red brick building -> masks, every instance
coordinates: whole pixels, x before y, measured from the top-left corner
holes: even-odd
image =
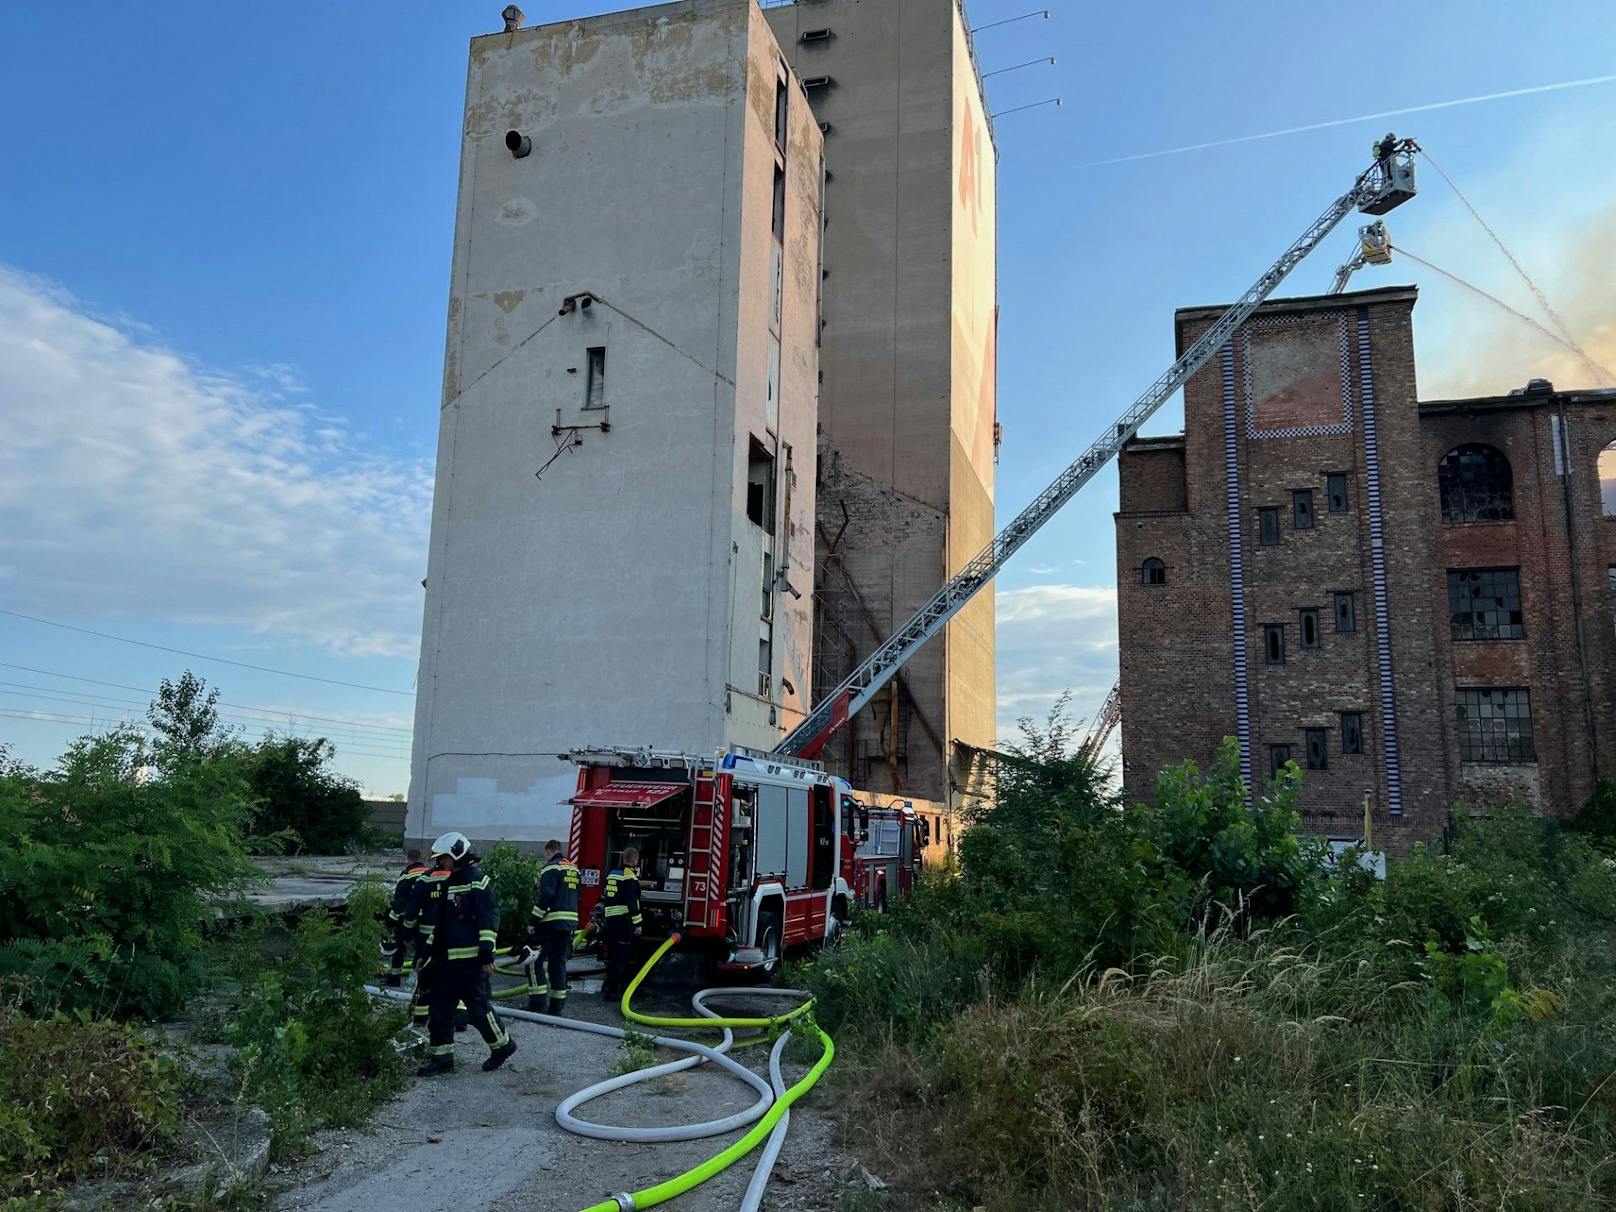
[[[1288,758],[1304,769],[1302,806],[1308,831],[1342,839],[1359,837],[1367,795],[1379,843],[1396,848],[1440,832],[1452,802],[1518,797],[1559,815],[1576,809],[1601,773],[1616,773],[1616,391],[1556,391],[1545,382],[1498,397],[1419,402],[1412,341],[1413,286],[1267,302],[1186,389],[1184,434],[1131,441],[1121,456],[1117,540],[1124,783],[1134,794],[1147,793],[1161,767],[1189,758],[1205,763],[1225,735],[1240,739],[1248,779],[1262,784]],[[1176,312],[1180,351],[1222,311],[1212,306]]]

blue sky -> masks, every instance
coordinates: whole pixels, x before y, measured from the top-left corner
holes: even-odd
[[[0,615],[0,740],[28,760],[46,762],[74,733],[134,711],[159,678],[190,665],[221,689],[235,723],[333,733],[342,767],[379,793],[403,792],[437,412],[467,38],[498,28],[499,4],[234,6],[171,1],[157,6],[105,6],[88,15],[42,3],[7,5],[0,23],[0,393],[0,609],[351,685],[304,680],[199,660]],[[1418,137],[1520,257],[1597,361],[1616,361],[1616,84],[1544,93],[1101,167],[1095,160],[1616,72],[1616,10],[1609,5],[1081,6],[1053,1],[1053,17],[984,31],[977,44],[985,71],[1052,53],[1059,62],[990,79],[993,110],[1062,95],[1065,104],[1009,115],[1000,123],[1002,518],[1021,507],[1172,359],[1172,308],[1225,300],[1244,288],[1366,162],[1369,142],[1389,127]],[[1082,715],[1100,700],[1114,672],[1114,474],[1105,474],[1021,554],[1000,583],[1001,718],[1041,713],[1068,686]],[[1416,327],[1423,395],[1505,389],[1536,373],[1588,385],[1594,373],[1491,304],[1406,261],[1358,283],[1420,282]],[[1422,197],[1390,218],[1394,240],[1533,314],[1531,295],[1442,182],[1426,172]],[[1351,244],[1350,224],[1286,285],[1295,294],[1323,290]],[[972,0],[977,25],[1027,11],[1029,0]],[[537,21],[617,5],[528,5]],[[1170,405],[1148,430],[1178,426]]]

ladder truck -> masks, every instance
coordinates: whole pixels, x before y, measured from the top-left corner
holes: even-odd
[[[1381,216],[1415,196],[1414,141],[1388,138],[1377,146],[1377,158],[1179,358],[1040,494],[768,753],[733,747],[714,756],[605,746],[566,754],[580,769],[568,850],[581,871],[581,912],[587,916],[598,900],[606,873],[630,844],[638,849],[648,938],[656,928],[678,929],[687,941],[709,950],[720,968],[773,976],[784,950],[831,939],[845,923],[854,900],[856,846],[869,839],[859,820],[868,818],[847,782],[825,771],[817,759],[827,741],[895,676],[922,646],[989,583],[1006,562],[1108,463],[1160,407],[1212,358],[1272,292],[1354,210]]]

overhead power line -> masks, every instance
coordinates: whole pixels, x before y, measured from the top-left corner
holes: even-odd
[[[1364,122],[1478,103],[1615,82],[1616,74],[1594,77],[1521,88],[1413,106],[1246,135],[1090,161],[1074,166],[1080,169],[1151,159]]]
[[[300,711],[241,704],[220,700],[219,705],[279,717],[293,716],[300,720],[316,720],[321,722],[348,725],[363,729],[399,733],[407,737],[413,734],[413,729],[406,726],[386,725],[344,717],[332,717]],[[0,662],[0,668],[11,669],[88,684],[132,691],[154,697],[158,692],[151,688],[90,678],[13,663]]]
[[[382,693],[412,697],[414,692],[345,681],[279,669],[190,651],[115,635],[1,608],[0,614],[100,638],[202,660],[298,679]]]

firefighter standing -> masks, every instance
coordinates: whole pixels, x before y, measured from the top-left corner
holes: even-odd
[[[487,1072],[499,1068],[516,1049],[493,1012],[488,979],[492,972],[499,914],[489,879],[476,865],[469,840],[457,832],[442,835],[433,845],[434,858],[446,857],[453,869],[445,879],[430,881],[420,925],[433,971],[429,994],[429,1060],[417,1072],[424,1077],[454,1070],[455,1005],[464,1001],[470,1022],[489,1046],[490,1054],[481,1067]]]
[[[633,939],[641,934],[642,924],[639,881],[634,867],[640,855],[636,847],[626,847],[622,854],[622,866],[614,869],[608,874],[601,900],[606,954],[606,975],[602,993],[605,998],[619,998],[626,990],[632,958]]]
[[[545,862],[539,875],[537,898],[530,916],[528,945],[541,953],[528,1002],[529,1011],[559,1015],[564,1011],[568,993],[567,962],[571,953],[572,936],[578,925],[580,876],[577,867],[563,856],[561,842],[552,839],[544,846]]]
[[[416,924],[410,914],[415,901],[415,887],[421,877],[429,871],[428,865],[422,861],[420,849],[410,849],[407,853],[407,864],[396,881],[391,904],[387,914],[387,933],[381,946],[382,955],[387,962],[388,970],[384,980],[387,987],[398,988],[402,982],[403,967],[414,936]]]
[[[453,862],[445,855],[434,855],[432,863],[414,882],[404,917],[405,931],[412,944],[416,980],[411,1002],[412,1025],[423,1032],[428,1028],[431,983],[437,972],[433,964],[428,933],[422,928],[425,910],[453,873]]]

